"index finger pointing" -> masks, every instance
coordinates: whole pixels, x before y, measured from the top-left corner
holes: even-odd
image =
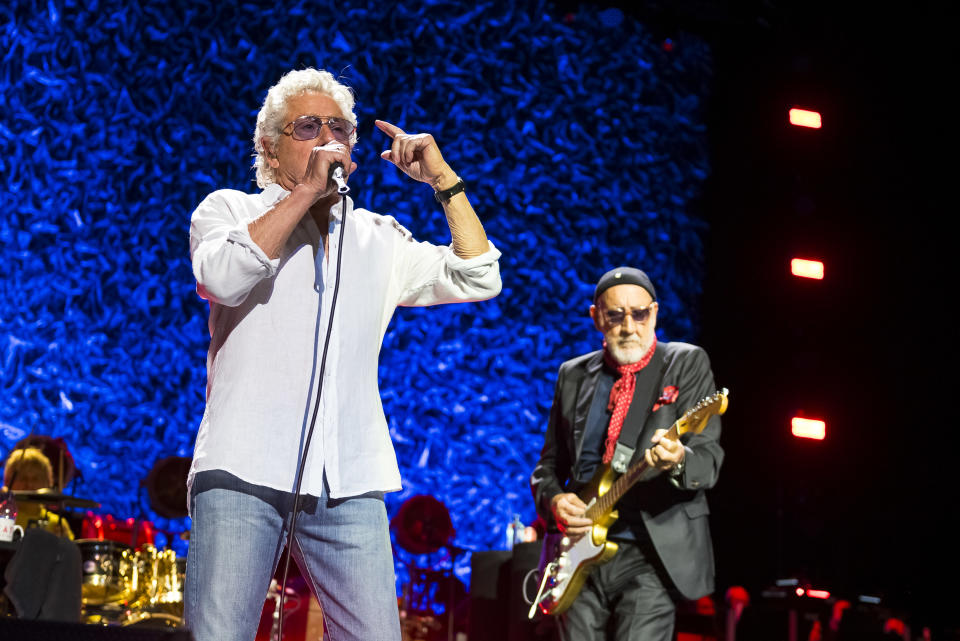
[[[375,120],[375,125],[383,132],[391,138],[405,133],[402,129],[388,122],[381,120]]]

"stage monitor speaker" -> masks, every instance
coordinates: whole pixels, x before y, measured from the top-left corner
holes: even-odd
[[[131,626],[106,626],[48,621],[32,621],[2,617],[0,621],[0,638],[4,641],[193,641],[192,633],[184,629],[142,627],[142,624]]]
[[[494,551],[473,553],[471,560],[471,575],[469,641],[532,641],[552,637],[553,617],[545,617],[538,612],[532,621],[526,617],[530,607],[523,597],[524,582],[529,572],[537,567],[539,561],[541,542],[517,544],[512,551]],[[538,585],[531,578],[527,587],[528,597],[534,598]]]
[[[507,624],[507,610],[504,606],[507,597],[499,597],[509,592],[509,562],[511,558],[511,551],[485,551],[473,553],[471,557],[471,580],[468,637],[471,641],[504,641]]]

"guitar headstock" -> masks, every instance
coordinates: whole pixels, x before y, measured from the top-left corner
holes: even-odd
[[[688,432],[700,433],[706,425],[708,420],[714,415],[723,415],[728,405],[728,390],[724,388],[703,399],[692,408],[687,411],[676,423],[678,436]]]

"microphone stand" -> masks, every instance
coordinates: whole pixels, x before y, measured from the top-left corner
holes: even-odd
[[[331,176],[338,184],[338,192],[341,196],[341,217],[339,249],[337,255],[337,269],[326,334],[321,359],[318,388],[310,425],[305,439],[296,474],[295,489],[289,530],[287,538],[287,553],[278,603],[279,617],[277,624],[277,641],[282,641],[284,616],[284,606],[287,576],[292,552],[301,493],[302,480],[305,469],[307,455],[312,438],[323,390],[326,361],[340,284],[344,234],[346,219],[346,193],[350,191],[343,178],[343,165],[337,162],[332,169]]]

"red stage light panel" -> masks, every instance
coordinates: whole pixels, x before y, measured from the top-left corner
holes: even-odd
[[[807,596],[812,598],[823,599],[828,599],[830,596],[830,592],[826,590],[811,589],[807,589]]]
[[[820,420],[795,417],[791,420],[792,435],[802,438],[808,438],[822,441],[825,437],[825,422]]]
[[[810,128],[819,129],[822,127],[822,120],[819,112],[795,108],[789,109],[789,121],[791,125]]]
[[[791,273],[798,277],[822,280],[824,277],[824,263],[820,261],[797,258],[791,259]]]

